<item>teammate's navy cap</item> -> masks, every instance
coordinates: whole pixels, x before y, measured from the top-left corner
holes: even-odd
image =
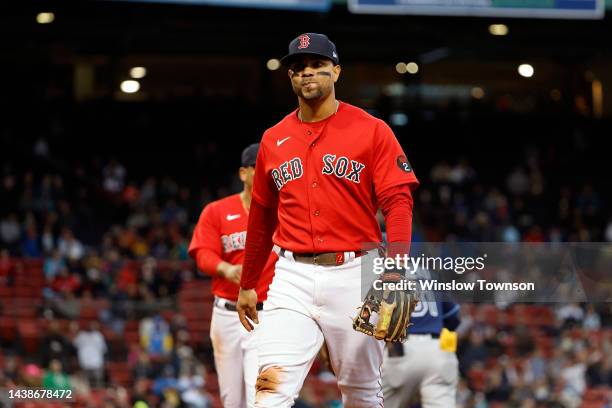
[[[304,33],[299,36],[289,43],[289,53],[281,59],[281,63],[286,66],[287,66],[293,61],[296,56],[303,55],[315,55],[325,57],[333,61],[335,65],[339,64],[339,59],[335,44],[329,40],[327,36],[323,34],[313,33]]]
[[[256,166],[255,165],[259,148],[260,144],[258,143],[254,143],[245,148],[242,153],[241,158],[242,167]]]

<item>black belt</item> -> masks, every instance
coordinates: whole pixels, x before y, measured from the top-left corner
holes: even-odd
[[[221,307],[225,309],[233,312],[237,312],[236,304],[237,303],[226,300],[224,300],[223,305],[217,298],[215,301],[215,306]],[[257,303],[256,306],[256,310],[260,311],[263,310],[263,303]]]

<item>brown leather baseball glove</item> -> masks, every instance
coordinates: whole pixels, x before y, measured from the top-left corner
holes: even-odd
[[[410,323],[410,316],[415,307],[418,302],[416,294],[402,289],[386,289],[383,285],[383,289],[370,288],[357,315],[353,320],[353,328],[357,331],[373,336],[377,339],[392,342],[404,341],[407,337],[407,330]],[[384,273],[381,279],[383,283],[399,283],[402,279],[401,273]],[[374,325],[371,321],[373,314],[377,314],[378,319]]]

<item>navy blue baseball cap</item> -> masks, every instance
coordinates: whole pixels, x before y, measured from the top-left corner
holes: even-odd
[[[243,167],[255,166],[259,148],[260,144],[258,143],[253,143],[244,149],[241,156],[241,163]]]
[[[289,53],[281,59],[281,63],[285,66],[289,66],[296,56],[305,55],[311,55],[322,56],[331,60],[335,65],[339,64],[339,59],[335,44],[329,40],[327,36],[323,34],[313,33],[304,33],[292,40],[289,45]]]

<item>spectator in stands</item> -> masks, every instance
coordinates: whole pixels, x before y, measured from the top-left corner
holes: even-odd
[[[134,408],[148,408],[156,405],[152,403],[154,399],[149,395],[149,391],[148,380],[142,379],[136,379],[133,388],[131,401]]]
[[[480,331],[474,330],[471,334],[468,341],[461,345],[461,349],[459,355],[462,370],[468,372],[471,366],[476,362],[485,362],[488,357],[488,352],[486,347],[483,342],[484,340]]]
[[[59,360],[63,367],[69,367],[70,359],[74,352],[72,345],[70,342],[62,332],[61,328],[57,320],[49,320],[49,326],[46,333],[41,342],[41,354],[43,366],[49,366],[52,360]]]
[[[125,183],[126,171],[125,167],[121,164],[114,158],[103,168],[103,187],[108,193],[115,194],[120,193],[123,189]]]
[[[20,376],[19,371],[19,364],[16,356],[11,354],[5,356],[4,361],[4,366],[0,369],[3,369],[4,377],[7,383],[17,384]]]
[[[180,262],[176,261],[172,261],[169,267],[162,270],[158,272],[159,278],[158,285],[158,289],[157,293],[161,298],[171,297],[175,295],[179,292],[182,282],[181,277],[181,266]]]
[[[161,376],[155,379],[152,386],[152,390],[157,396],[161,397],[172,406],[178,406],[180,399],[178,392],[179,385],[175,375],[173,367],[170,365],[165,365]]]
[[[579,305],[575,303],[571,303],[563,306],[557,311],[557,318],[561,323],[561,327],[564,328],[573,327],[583,322],[584,315],[584,311]]]
[[[83,290],[91,293],[95,298],[106,297],[108,294],[108,288],[110,277],[103,278],[101,270],[101,263],[99,257],[93,253],[92,255],[87,257],[83,265],[85,270],[85,275],[83,285]]]
[[[35,222],[30,222],[26,227],[24,235],[22,239],[21,248],[21,253],[23,257],[28,258],[38,258],[42,255],[42,251],[40,246],[38,233],[37,232],[37,228]]]
[[[67,266],[59,251],[56,249],[52,251],[50,256],[46,257],[43,266],[43,272],[48,283],[50,283],[59,275],[61,270]]]
[[[100,318],[104,324],[109,326],[115,333],[119,335],[123,334],[125,322],[132,309],[129,299],[125,293],[118,290],[116,286],[112,285],[107,291],[106,296],[110,300],[110,304],[108,308],[101,310]]]
[[[81,260],[85,253],[84,248],[82,244],[79,240],[75,238],[73,232],[68,228],[63,228],[62,235],[58,242],[58,248],[61,255],[66,258],[70,261],[75,262]]]
[[[536,349],[529,358],[526,363],[525,369],[529,372],[530,377],[535,381],[537,381],[545,379],[547,374],[547,364],[541,349]]]
[[[54,250],[55,246],[55,237],[53,233],[53,226],[49,223],[45,223],[43,227],[41,238],[41,243],[43,252],[48,255]]]
[[[173,350],[173,364],[175,368],[176,372],[180,373],[189,371],[189,368],[194,364],[195,360],[195,354],[192,348],[189,344],[189,340],[190,338],[188,330],[181,330],[176,333],[176,341],[175,346]]]
[[[186,210],[182,207],[178,205],[174,199],[169,199],[161,213],[162,221],[167,224],[171,224],[175,223],[181,225],[185,225],[187,221],[187,215]]]
[[[562,399],[569,407],[578,407],[580,404],[582,395],[586,389],[586,355],[583,351],[578,353],[572,353],[568,359],[560,374],[560,377],[563,382]]]
[[[525,194],[529,189],[530,183],[528,176],[524,170],[521,166],[517,166],[509,175],[506,182],[507,188],[510,193],[517,196],[521,196]]]
[[[142,206],[147,206],[151,204],[156,201],[157,195],[157,180],[153,177],[148,177],[145,181],[140,191],[139,201]],[[148,223],[148,216],[147,221]]]
[[[150,293],[157,295],[159,294],[159,288],[160,284],[159,279],[159,274],[157,268],[157,263],[155,259],[151,257],[147,257],[144,261],[141,268],[141,272],[140,277],[141,285],[145,287]]]
[[[80,299],[76,297],[75,293],[67,290],[65,290],[56,295],[51,300],[52,310],[60,317],[73,320],[78,318],[80,314],[81,307],[81,303]]]
[[[499,360],[499,364],[497,364],[493,367],[487,370],[486,381],[486,389],[485,393],[488,401],[508,401],[512,392],[512,386],[510,376],[511,369],[509,360],[507,356],[502,356]]]
[[[41,367],[34,363],[28,363],[22,366],[21,366],[19,371],[20,373],[19,380],[18,384],[23,385],[27,387],[40,387],[43,383],[45,372]]]
[[[0,220],[0,241],[7,247],[13,251],[16,252],[21,234],[21,228],[18,221],[17,214],[12,213],[5,217]]]
[[[204,390],[205,382],[205,370],[203,365],[197,365],[194,360],[191,363],[182,367],[181,370],[178,381],[178,387],[180,394],[181,400],[190,407],[197,408],[206,408],[210,406],[210,401]]]
[[[154,369],[148,354],[145,350],[138,349],[137,361],[136,362],[133,369],[133,378],[137,380],[140,379],[153,379],[154,373]]]
[[[54,292],[56,296],[59,295],[65,295],[66,293],[75,294],[79,289],[81,285],[80,278],[75,274],[70,272],[69,268],[66,265],[59,270],[59,274],[52,280],[51,288]]]
[[[587,371],[586,372],[587,382],[590,387],[612,385],[612,373],[610,370],[610,363],[612,363],[612,357],[610,354],[596,348],[591,348],[589,351]]]
[[[52,359],[49,365],[49,369],[45,373],[42,384],[44,389],[57,390],[71,390],[71,384],[69,378],[67,374],[63,372],[63,367],[60,361],[56,359]]]
[[[94,320],[89,323],[88,329],[79,332],[73,342],[77,350],[78,356],[79,366],[85,373],[91,386],[98,387],[102,387],[104,380],[104,373],[105,355],[107,351],[107,346],[104,338],[102,334],[99,330],[99,323]]]
[[[587,304],[586,309],[586,314],[582,323],[582,327],[587,330],[593,331],[601,329],[601,320],[599,315],[595,309],[595,306],[592,304]]]
[[[155,316],[143,319],[141,322],[139,330],[141,346],[154,358],[168,356],[171,352],[173,348],[173,340],[167,323],[160,314]]]

